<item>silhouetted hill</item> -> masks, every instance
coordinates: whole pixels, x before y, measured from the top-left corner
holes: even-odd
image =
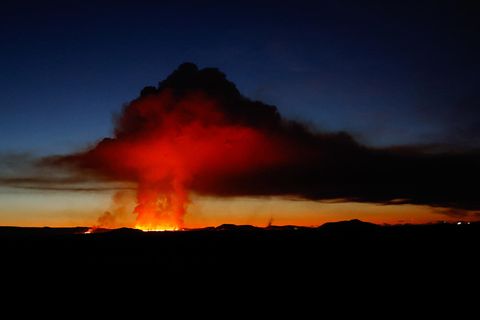
[[[260,229],[260,228],[250,225],[243,225],[227,224],[223,224],[214,228],[216,229],[214,230],[221,231],[255,231]]]
[[[120,235],[125,236],[138,234],[142,234],[143,232],[142,230],[130,228],[119,228],[117,229],[104,229],[96,230],[92,233],[98,234],[96,233],[105,233],[111,236]]]
[[[323,231],[334,232],[351,232],[355,233],[362,232],[372,232],[380,230],[381,226],[371,223],[361,221],[357,219],[352,219],[354,220],[346,221],[333,222],[325,223],[318,228]]]
[[[18,236],[43,236],[60,235],[83,234],[90,228],[86,227],[77,227],[63,228],[41,227],[26,227],[4,226],[0,226],[0,237],[11,236],[15,237]]]

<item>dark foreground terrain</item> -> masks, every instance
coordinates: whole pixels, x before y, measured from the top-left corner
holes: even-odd
[[[430,319],[432,310],[442,313],[446,307],[461,312],[478,305],[480,223],[389,226],[379,226],[356,221],[325,224],[318,228],[274,227],[263,229],[246,226],[225,225],[217,228],[176,232],[145,232],[129,229],[103,230],[99,233],[85,234],[88,228],[24,228],[0,227],[0,237],[2,289],[13,302],[38,301],[41,306],[57,305],[60,300],[74,304],[69,310],[81,310],[87,306],[100,306],[107,310],[123,310],[127,307],[154,312],[180,302],[184,309],[197,302],[210,313],[221,306],[229,306],[230,314],[245,310],[251,310],[249,314],[257,313],[258,307],[266,309],[267,313],[294,310],[296,319],[299,311],[307,314],[324,312],[325,308],[333,308],[336,315],[377,311],[385,309],[391,314],[402,312],[407,316],[418,313],[420,307]],[[24,303],[26,311],[29,305]]]
[[[86,228],[30,228],[0,227],[1,268],[13,270],[26,267],[37,270],[107,270],[111,269],[152,270],[159,274],[222,275],[260,275],[264,277],[310,277],[336,275],[383,277],[391,273],[401,277],[420,276],[457,277],[464,280],[470,274],[478,273],[478,256],[480,240],[480,223],[380,226],[354,220],[349,222],[330,223],[317,228],[280,227],[260,228],[226,225],[215,228],[177,232],[146,232],[130,229],[103,230],[104,232],[85,234]]]
[[[356,221],[329,224],[316,228],[274,227],[265,229],[226,225],[216,228],[178,232],[145,232],[129,229],[119,229],[84,235],[88,228],[0,228],[1,274],[2,291],[8,300],[2,300],[2,307],[18,306],[14,312],[46,310],[50,316],[60,305],[68,311],[64,317],[76,314],[92,317],[93,310],[121,311],[133,309],[137,317],[141,311],[156,317],[164,316],[162,309],[171,309],[183,313],[191,310],[203,312],[207,315],[218,314],[227,319],[243,313],[247,319],[262,312],[271,319],[276,312],[283,317],[290,311],[296,320],[301,314],[321,316],[331,310],[336,316],[343,315],[378,314],[387,319],[392,315],[418,315],[420,309],[428,320],[434,312],[455,311],[455,319],[462,319],[459,313],[472,314],[478,304],[478,256],[480,240],[480,224],[444,224],[383,227]],[[40,307],[31,307],[34,302]],[[221,307],[229,311],[220,312]]]

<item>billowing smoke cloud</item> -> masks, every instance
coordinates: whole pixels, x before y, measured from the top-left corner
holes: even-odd
[[[255,195],[277,195],[308,199],[389,203],[411,203],[467,209],[480,208],[480,198],[473,184],[479,182],[480,156],[476,152],[456,154],[429,153],[424,150],[412,148],[392,149],[374,149],[360,145],[347,133],[326,133],[314,132],[300,123],[282,118],[275,107],[243,97],[232,82],[228,81],[223,73],[213,68],[198,69],[194,64],[185,63],[157,86],[144,88],[139,97],[128,104],[116,120],[114,137],[105,139],[85,152],[47,159],[47,163],[64,165],[112,181],[128,181],[137,183],[137,226],[147,229],[174,229],[183,227],[183,218],[189,202],[189,193],[224,196]]]
[[[121,190],[114,193],[112,197],[112,202],[109,210],[105,211],[97,220],[97,225],[93,226],[93,228],[99,227],[106,228],[114,228],[118,226],[123,226],[131,224],[129,220],[131,212],[129,204],[130,202],[130,193],[124,190]]]

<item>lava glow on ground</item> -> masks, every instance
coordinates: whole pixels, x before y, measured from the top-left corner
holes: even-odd
[[[184,230],[176,226],[172,225],[164,224],[166,225],[137,225],[133,228],[144,232],[166,232],[180,231]],[[86,234],[91,234],[98,233],[110,230],[113,230],[111,229],[106,229],[99,227],[92,227],[83,233]]]
[[[174,231],[180,231],[181,229],[176,226],[172,225],[164,224],[166,225],[136,225],[135,228],[141,230],[145,232],[155,232]]]

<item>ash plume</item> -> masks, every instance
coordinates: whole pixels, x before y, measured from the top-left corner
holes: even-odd
[[[369,202],[385,204],[396,203],[408,203],[464,209],[480,209],[480,198],[472,183],[478,181],[480,169],[480,154],[476,151],[453,153],[432,152],[416,147],[378,149],[359,144],[349,133],[316,132],[299,122],[283,118],[275,106],[248,99],[218,69],[210,68],[199,69],[193,63],[184,63],[157,86],[145,87],[137,98],[125,106],[121,114],[116,118],[113,138],[105,138],[92,148],[78,153],[45,159],[45,163],[64,166],[109,181],[129,181],[137,184],[137,226],[147,229],[165,228],[170,229],[182,228],[191,193],[220,196],[285,196],[306,199]]]

